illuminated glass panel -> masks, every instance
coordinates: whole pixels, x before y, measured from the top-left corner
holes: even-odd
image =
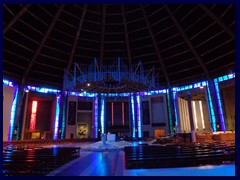
[[[16,103],[17,105],[18,92],[18,88],[16,87],[14,95],[14,97],[11,109],[11,117],[9,126],[8,139],[9,141],[12,140],[13,133],[14,129],[14,125],[15,119],[17,108]]]
[[[179,128],[178,125],[179,120],[178,119],[177,107],[178,107],[177,99],[177,95],[175,91],[173,91],[173,100],[174,106],[175,120],[176,118],[175,124],[177,128]]]
[[[65,134],[66,120],[66,110],[67,96],[67,92],[65,91],[64,99],[63,106],[63,111],[62,115],[63,113],[62,118],[62,127],[61,131],[62,131],[61,135],[61,139],[63,139]]]
[[[131,107],[132,113],[132,137],[135,138],[136,137],[135,134],[136,129],[134,128],[136,128],[135,125],[135,110],[134,105],[135,107],[134,102],[134,98],[132,94],[131,99],[131,105],[132,109]]]
[[[7,86],[14,87],[14,83],[8,80],[4,79],[3,80],[3,85]]]
[[[100,119],[101,123],[101,133],[104,134],[105,133],[105,129],[104,118],[105,118],[104,113],[105,110],[104,109],[105,106],[104,101],[104,97],[102,97],[101,100],[101,115]]]
[[[56,94],[62,92],[60,90],[54,89],[45,88],[41,87],[37,87],[28,85],[29,86],[25,86],[24,88],[25,90],[29,90],[38,92],[43,93],[52,93]]]
[[[94,138],[97,138],[98,134],[98,97],[96,97],[94,101],[94,133],[93,131]]]
[[[170,101],[169,92],[167,92],[167,100],[168,112],[169,116],[168,114],[169,118],[169,122],[170,130],[170,134],[173,134],[173,127],[172,118],[172,114],[171,110]]]
[[[220,82],[224,81],[223,80],[223,77],[219,77],[218,80]]]
[[[233,74],[228,74],[228,78],[231,79],[235,77],[235,74],[231,73]]]
[[[30,126],[29,131],[31,132],[35,131],[36,123],[36,119],[37,105],[37,101],[32,101],[32,109],[31,113]]]
[[[224,82],[226,80],[228,80],[228,75],[224,75],[223,78]]]
[[[97,97],[97,93],[92,93],[82,92],[78,93],[80,92],[69,92],[69,95],[74,96],[87,97]],[[101,94],[104,95],[106,94]]]
[[[221,99],[219,87],[217,80],[218,80],[217,78],[213,80],[215,80],[215,87],[216,91],[217,99],[218,110],[220,118],[221,128],[222,131],[226,131],[225,123],[223,113]]]
[[[138,138],[141,138],[142,137],[141,122],[141,117],[140,102],[140,96],[136,96],[136,100],[137,112],[137,124],[138,134]]]
[[[123,127],[125,125],[124,112],[124,102],[122,102],[122,121]]]
[[[202,86],[206,86],[207,85],[206,81],[203,81],[202,84]]]
[[[56,103],[55,119],[54,130],[54,140],[58,139],[58,135],[59,121],[60,106],[60,96],[57,96]]]
[[[213,106],[211,95],[210,93],[209,84],[207,86],[207,91],[208,103],[210,115],[212,126],[213,133],[214,132],[216,132],[217,131],[216,126],[216,119],[214,111]]]

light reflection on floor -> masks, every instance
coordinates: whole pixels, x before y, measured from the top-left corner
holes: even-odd
[[[176,168],[171,168],[151,169],[143,169],[129,170],[125,170],[124,172],[124,176],[235,176],[235,165],[208,165],[204,166],[196,167]]]
[[[125,170],[125,161],[124,154],[123,150],[113,151],[104,151],[100,152],[89,151],[81,150],[79,158],[72,161],[54,171],[49,174],[49,176],[235,176],[235,164],[223,165],[209,165],[196,167],[174,168],[149,169],[143,169]],[[79,144],[75,146],[81,147],[90,145],[88,144]],[[137,146],[139,142],[132,142],[132,145]],[[117,144],[118,146],[123,145],[123,141],[121,144]],[[69,146],[73,146],[70,143]]]

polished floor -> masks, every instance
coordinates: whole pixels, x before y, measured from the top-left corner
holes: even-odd
[[[178,168],[172,168],[150,169],[146,169],[126,170],[125,167],[124,153],[122,149],[109,151],[110,150],[98,151],[90,151],[83,148],[80,153],[80,157],[49,173],[48,176],[235,176],[235,164],[217,165],[213,165],[215,166],[209,165],[196,167]],[[82,147],[85,146],[89,146],[89,144],[79,145],[73,145]],[[71,144],[67,146],[72,146]]]

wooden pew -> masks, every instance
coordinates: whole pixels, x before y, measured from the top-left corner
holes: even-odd
[[[3,175],[6,176],[21,176],[44,175],[55,169],[72,160],[80,156],[80,147],[75,148],[55,147],[53,148],[43,148],[21,149],[16,150],[15,148],[10,148],[6,149],[3,153]]]
[[[170,147],[164,146],[137,146],[133,147],[124,147],[125,154],[126,166],[127,169],[142,168],[154,168],[187,167],[203,165],[208,164],[220,164],[226,161],[235,161],[235,151],[231,150],[232,151],[227,151],[223,148],[222,150],[219,149],[214,151],[210,148],[199,148],[199,146],[194,147],[188,146],[183,146],[179,148],[178,146],[168,146]]]

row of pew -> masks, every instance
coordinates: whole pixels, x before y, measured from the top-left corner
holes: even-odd
[[[43,176],[65,164],[70,161],[80,156],[80,147],[60,147],[44,148],[40,147],[30,148],[17,148],[13,146],[3,148],[3,175],[6,176]]]
[[[184,144],[180,145],[171,144],[164,146],[148,145],[144,145],[132,146],[124,147],[125,157],[125,161],[126,169],[154,168],[164,168],[187,167],[191,167],[210,164],[215,165],[224,163],[229,162],[231,163],[235,161],[235,146],[217,145],[194,145],[190,144],[188,145]]]
[[[21,147],[25,146],[30,147],[50,146],[55,145],[61,145],[73,143],[82,143],[97,142],[101,140],[100,138],[83,138],[81,139],[61,139],[55,140],[51,139],[41,140],[13,140],[9,142],[3,142],[3,148],[10,146]]]

